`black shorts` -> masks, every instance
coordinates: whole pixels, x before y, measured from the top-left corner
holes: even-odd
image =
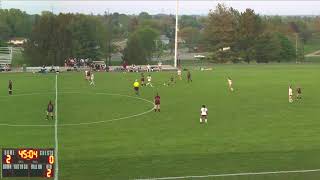
[[[134,90],[137,91],[139,90],[139,87],[134,87]]]

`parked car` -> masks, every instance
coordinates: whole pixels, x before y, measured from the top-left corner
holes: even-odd
[[[7,71],[11,71],[11,70],[10,66],[6,65],[0,65],[0,72]]]

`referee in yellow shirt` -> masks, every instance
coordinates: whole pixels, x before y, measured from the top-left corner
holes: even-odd
[[[135,80],[134,84],[133,82],[134,89],[136,93],[136,95],[139,95],[139,89],[140,83],[137,81],[139,80]]]

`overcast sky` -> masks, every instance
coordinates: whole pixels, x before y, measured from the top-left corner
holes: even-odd
[[[90,14],[90,13],[97,14],[102,14],[106,11],[130,14],[138,14],[143,11],[153,14],[161,13],[174,14],[176,2],[172,0],[156,1],[151,0],[139,1],[89,1],[61,0],[43,1],[37,0],[39,1],[0,0],[2,3],[2,8],[17,8],[32,14],[41,13],[41,11],[48,11],[53,9],[54,13],[65,12],[76,12]],[[239,10],[242,11],[248,8],[254,9],[257,13],[265,15],[320,15],[320,1],[257,1],[205,1],[179,0],[180,7],[179,8],[180,14],[196,14],[205,15],[220,2]]]

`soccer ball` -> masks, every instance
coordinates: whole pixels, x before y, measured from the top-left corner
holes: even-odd
[[[231,91],[234,91],[233,87],[232,89],[231,87]]]

